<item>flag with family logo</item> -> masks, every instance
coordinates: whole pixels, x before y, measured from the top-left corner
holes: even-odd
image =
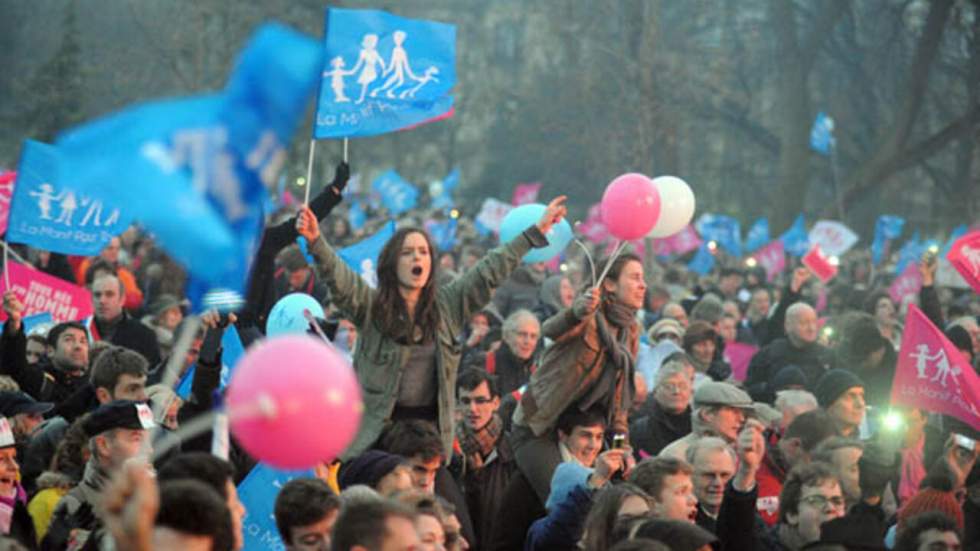
[[[276,497],[287,482],[297,478],[312,478],[316,475],[312,470],[298,471],[289,471],[277,469],[263,463],[258,463],[237,487],[238,498],[246,510],[246,516],[242,519],[243,551],[276,551],[284,548],[275,522],[274,507]]]
[[[881,215],[877,220],[875,226],[875,233],[871,247],[872,261],[874,265],[879,264],[886,251],[888,242],[900,236],[905,222],[904,218],[894,215]]]
[[[227,385],[232,372],[239,361],[244,355],[244,347],[235,325],[229,325],[224,331],[221,342],[222,353],[221,354],[222,366],[220,375],[219,390],[223,390]],[[191,392],[196,365],[191,367],[184,373],[175,389],[176,394],[183,399],[187,398]]]
[[[350,225],[352,230],[356,231],[362,229],[367,220],[367,214],[363,206],[360,201],[354,201],[349,208],[348,213],[348,222]]]
[[[726,215],[708,214],[703,214],[694,225],[703,239],[716,242],[720,247],[733,256],[740,257],[742,252],[740,224],[737,219]]]
[[[785,247],[785,252],[793,256],[799,257],[807,253],[810,247],[808,234],[805,227],[805,223],[803,214],[799,214],[790,228],[779,237]]]
[[[964,353],[956,348],[916,305],[910,304],[906,319],[892,387],[891,402],[957,418],[975,429],[980,430],[980,377],[973,369]]]
[[[501,224],[504,218],[510,211],[513,207],[510,205],[494,198],[486,198],[483,203],[480,210],[475,219],[475,227],[480,234],[485,236],[490,234],[499,232]]]
[[[953,243],[947,256],[948,260],[964,279],[976,292],[980,294],[980,231],[975,231],[961,237]]]
[[[511,203],[516,206],[533,203],[537,200],[538,195],[543,185],[542,183],[523,183],[516,185],[513,194]]]
[[[901,274],[909,263],[914,263],[918,262],[922,254],[925,250],[926,246],[920,239],[919,231],[915,231],[912,237],[907,241],[903,245],[899,251],[899,257],[894,272],[897,275]]]
[[[17,180],[10,205],[7,241],[26,244],[41,249],[71,255],[96,255],[114,237],[124,232],[131,220],[123,203],[118,201],[104,202],[98,189],[88,189],[88,186],[98,186],[98,182],[88,181],[75,185],[68,174],[61,171],[61,156],[56,147],[26,139],[23,144]]]
[[[453,110],[453,99],[449,93],[455,82],[455,26],[439,22],[399,17],[383,11],[328,8],[325,17],[325,53],[314,130],[314,139],[326,138],[371,136],[409,128],[446,117]]]
[[[263,195],[274,186],[286,157],[285,145],[302,116],[306,98],[313,93],[323,58],[318,42],[276,23],[262,26],[242,52],[226,88],[219,94],[147,103],[86,124],[60,135],[57,144],[64,157],[63,173],[71,174],[73,183],[90,189],[98,184],[104,202],[112,198],[132,209],[131,215],[150,231],[165,250],[189,270],[191,299],[198,299],[207,288],[222,288],[242,294],[263,219]]]
[[[776,276],[785,269],[786,264],[785,247],[782,241],[777,239],[755,252],[753,256],[759,266],[763,267],[766,273],[767,281],[771,282]]]
[[[375,234],[355,244],[337,251],[338,256],[372,288],[377,288],[377,270],[378,258],[383,247],[396,231],[395,222],[390,220]]]
[[[832,149],[836,144],[833,134],[834,126],[834,120],[823,112],[819,112],[816,117],[812,126],[810,134],[810,145],[813,150],[824,155],[830,155]]]
[[[841,256],[851,248],[858,240],[858,235],[842,223],[837,221],[829,220],[819,220],[810,230],[808,237],[811,246],[815,245],[820,247],[823,252],[831,256]]]
[[[770,241],[769,226],[767,217],[761,217],[754,222],[747,234],[745,242],[745,248],[746,252],[752,252],[764,246]]]
[[[394,216],[416,207],[419,192],[415,186],[403,178],[394,170],[388,170],[372,182],[372,191],[379,195],[382,205]]]
[[[708,249],[707,244],[703,244],[699,249],[688,265],[688,269],[701,275],[706,275],[713,269],[715,262],[714,256]]]

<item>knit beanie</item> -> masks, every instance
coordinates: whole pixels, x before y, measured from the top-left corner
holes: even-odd
[[[791,364],[780,369],[773,378],[771,382],[771,388],[776,392],[797,386],[805,388],[809,386],[807,379],[803,371],[797,366]]]
[[[341,466],[338,478],[338,483],[341,489],[360,484],[373,488],[388,474],[407,461],[404,457],[379,450],[369,450]]]
[[[964,521],[963,512],[953,492],[953,483],[950,477],[935,473],[931,473],[923,481],[920,491],[913,496],[897,513],[899,530],[904,526],[908,519],[918,514],[933,511],[937,511],[946,515],[955,521],[960,531],[964,529]]]
[[[849,389],[855,387],[865,388],[863,381],[856,374],[844,369],[833,369],[826,372],[818,381],[815,391],[816,398],[820,407],[826,408],[832,404],[843,394]]]
[[[551,488],[546,504],[546,509],[549,511],[564,500],[569,493],[577,486],[583,486],[587,483],[589,475],[593,472],[593,469],[585,467],[575,461],[568,461],[558,465],[552,477]]]

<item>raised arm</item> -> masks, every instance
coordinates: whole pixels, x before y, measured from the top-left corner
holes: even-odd
[[[340,258],[321,236],[317,220],[309,208],[303,207],[297,218],[296,230],[311,243],[310,252],[314,258],[326,285],[330,288],[332,300],[355,326],[362,328],[365,324],[374,290]]]
[[[473,313],[483,308],[490,300],[492,291],[511,275],[520,263],[521,259],[530,249],[547,246],[548,242],[545,236],[554,224],[562,220],[567,211],[565,204],[566,196],[560,196],[551,201],[539,221],[507,244],[491,250],[474,266],[441,290],[441,294],[448,299],[450,306],[448,313],[452,318],[452,323],[461,328]]]

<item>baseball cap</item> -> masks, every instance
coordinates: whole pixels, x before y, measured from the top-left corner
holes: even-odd
[[[83,427],[88,436],[92,437],[110,430],[123,428],[127,429],[142,430],[150,429],[155,427],[152,411],[146,403],[126,400],[118,400],[101,405],[90,414]]]
[[[39,402],[29,395],[22,391],[0,391],[0,415],[10,418],[16,415],[25,413],[34,414],[44,414],[54,408],[54,404],[49,402]]]

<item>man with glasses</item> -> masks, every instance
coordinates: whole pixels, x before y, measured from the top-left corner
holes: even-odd
[[[845,500],[838,480],[830,466],[819,462],[795,466],[787,476],[780,497],[779,522],[767,535],[763,548],[778,551],[797,551],[810,543],[820,540],[820,526],[827,521],[845,516]]]
[[[503,436],[503,423],[497,413],[500,406],[500,398],[494,377],[479,369],[470,369],[461,373],[457,381],[457,392],[462,423],[456,425],[457,443],[463,457],[461,477],[466,501],[474,526],[477,548],[488,549],[495,514],[499,509],[503,496],[514,470],[513,454],[507,441]]]
[[[691,432],[691,406],[693,366],[681,357],[665,362],[657,373],[653,394],[653,399],[649,401],[648,414],[635,420],[630,427],[630,435],[638,459],[658,454],[670,443],[683,437]]]

